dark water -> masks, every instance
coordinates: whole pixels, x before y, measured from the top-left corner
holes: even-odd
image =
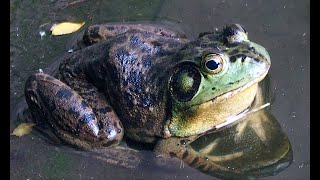
[[[310,95],[309,91],[310,83],[310,5],[309,1],[289,0],[272,0],[268,1],[256,0],[213,0],[174,0],[162,1],[158,0],[148,1],[125,0],[121,1],[107,1],[99,0],[95,1],[39,0],[26,1],[18,0],[10,0],[10,106],[11,110],[10,123],[10,131],[14,129],[19,122],[17,122],[16,113],[20,107],[19,103],[23,98],[23,88],[26,78],[40,68],[44,69],[55,61],[57,57],[69,49],[69,42],[73,35],[68,35],[59,37],[47,35],[40,38],[39,31],[48,29],[54,23],[68,20],[80,22],[85,21],[86,25],[115,21],[172,21],[183,27],[189,36],[194,37],[200,32],[208,31],[232,22],[243,24],[249,32],[249,38],[263,45],[268,51],[272,60],[272,65],[270,70],[271,88],[273,98],[271,110],[288,136],[292,145],[294,160],[290,167],[274,177],[268,177],[264,179],[309,179],[310,173]],[[160,168],[149,164],[133,169],[109,165],[103,161],[82,154],[70,149],[51,145],[42,140],[37,136],[32,134],[20,138],[10,137],[10,175],[12,179],[109,179],[113,178],[122,179],[215,179],[188,167]]]

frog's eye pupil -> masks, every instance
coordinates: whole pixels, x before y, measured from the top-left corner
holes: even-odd
[[[208,61],[206,63],[206,67],[210,70],[214,70],[218,68],[220,64],[220,63],[213,60]]]

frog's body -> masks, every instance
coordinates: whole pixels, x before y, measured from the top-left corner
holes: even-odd
[[[28,79],[25,89],[26,99],[34,117],[38,123],[49,124],[58,136],[69,143],[87,149],[119,144],[125,132],[127,137],[142,142],[155,143],[159,140],[174,137],[187,137],[201,134],[214,128],[225,121],[229,117],[239,114],[250,106],[254,100],[257,90],[258,82],[264,78],[270,68],[270,58],[265,49],[259,45],[248,40],[246,31],[238,24],[227,26],[221,31],[217,31],[200,35],[198,39],[191,42],[174,31],[164,27],[145,24],[108,24],[89,27],[82,40],[89,46],[72,54],[60,65],[59,71],[55,77],[41,73],[34,74]]]

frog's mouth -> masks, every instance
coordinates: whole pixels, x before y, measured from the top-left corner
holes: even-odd
[[[219,102],[224,101],[231,97],[248,88],[264,79],[265,77],[268,73],[268,71],[266,72],[257,78],[253,80],[245,85],[234,89],[222,94],[207,101],[200,104],[204,104],[210,102]],[[200,105],[199,103],[198,105]]]

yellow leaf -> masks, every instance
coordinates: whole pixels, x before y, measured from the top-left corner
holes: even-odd
[[[32,127],[36,124],[30,123],[21,123],[19,126],[14,129],[11,135],[14,135],[20,137],[24,135],[28,134],[32,131]]]
[[[64,22],[62,23],[60,23],[52,26],[51,31],[52,31],[52,35],[60,35],[69,34],[74,32],[81,28],[85,23],[85,22],[80,23]]]

